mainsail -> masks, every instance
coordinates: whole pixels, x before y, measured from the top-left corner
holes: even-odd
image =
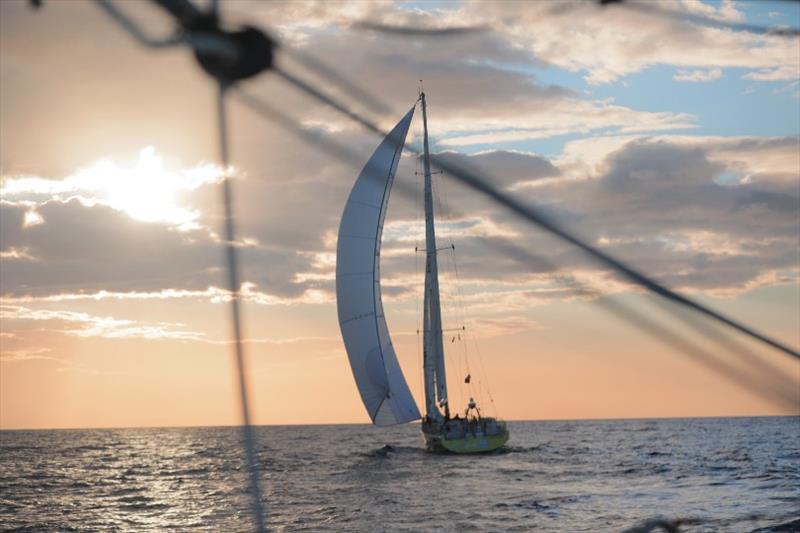
[[[414,111],[413,107],[379,145],[361,172],[350,194],[343,213],[338,234],[336,275],[337,304],[339,323],[352,371],[363,402],[374,424],[384,426],[404,423],[421,418],[420,414],[403,375],[390,339],[382,305],[380,285],[380,248],[384,217],[394,177]]]

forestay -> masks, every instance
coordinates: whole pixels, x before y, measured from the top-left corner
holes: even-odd
[[[374,424],[384,426],[404,423],[421,418],[420,414],[403,375],[391,342],[383,311],[380,286],[380,249],[384,218],[394,177],[414,111],[413,107],[381,143],[368,161],[355,183],[345,206],[339,229],[337,250],[336,283],[338,317],[343,338],[355,380],[363,402]]]

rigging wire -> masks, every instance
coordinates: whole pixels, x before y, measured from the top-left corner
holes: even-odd
[[[449,232],[438,235],[438,241],[448,240],[452,248],[452,221],[448,219],[446,206],[447,200],[445,181],[438,179],[434,180],[434,176],[442,175],[441,171],[431,173],[431,189],[435,205],[436,205],[435,212],[438,213],[440,221],[450,224]],[[449,355],[452,362],[454,359],[458,367],[458,374],[459,376],[457,390],[459,405],[467,405],[463,393],[463,376],[465,376],[462,362],[459,358],[454,357],[450,354],[451,350],[445,349],[445,359]],[[442,313],[446,316],[450,314],[451,308],[450,304],[451,299],[446,297],[440,307]],[[447,263],[438,263],[438,259],[442,257],[440,251],[449,251],[450,247],[445,248],[438,248],[434,252],[437,257],[437,263],[440,268],[439,272],[441,280],[441,266],[448,267]],[[430,103],[426,98],[427,109],[430,110]],[[444,286],[447,291],[451,291],[446,282]],[[445,348],[453,343],[443,342]],[[434,139],[429,135],[429,141],[434,144]],[[463,322],[458,316],[457,324]],[[444,327],[444,321],[441,325],[443,330],[448,329]],[[453,377],[451,372],[450,379],[451,382]],[[440,292],[443,287],[440,284]],[[443,336],[443,341],[447,338]],[[448,391],[452,388],[448,386]]]
[[[718,329],[718,325],[712,323],[702,326],[692,319],[684,308],[673,308],[663,301],[657,301],[661,308],[676,317],[684,324],[695,331],[704,335],[722,349],[732,354],[744,364],[748,366],[751,372],[762,375],[768,381],[785,391],[790,396],[795,387],[790,378],[773,365],[751,353],[748,349],[735,339],[725,335]],[[796,396],[800,395],[798,390]],[[800,400],[800,396],[795,399]]]
[[[447,170],[457,179],[510,209],[520,216],[576,246],[596,259],[620,273],[631,281],[664,298],[670,300],[711,318],[795,358],[800,358],[800,353],[770,338],[699,303],[673,292],[598,249],[582,241],[533,209],[498,190],[468,169],[451,166],[434,156],[434,163],[442,169]],[[284,79],[303,91],[337,110],[376,133],[382,134],[382,130],[369,121],[364,119],[336,100],[273,64],[268,64],[266,68],[270,67]],[[112,18],[141,43],[152,48],[177,44],[181,42],[178,38],[159,40],[150,38],[126,17],[108,0],[95,0]],[[187,0],[153,0],[156,4],[168,11],[182,26],[187,27],[198,20],[200,11]],[[190,34],[188,41],[198,51],[207,46],[206,52],[215,53],[225,58],[231,49],[224,46],[226,42],[213,35],[209,37],[201,35],[193,42]],[[216,22],[216,2],[212,2],[211,14]],[[601,5],[623,2],[599,0]],[[243,54],[247,50],[235,50]]]
[[[595,303],[624,321],[686,355],[695,359],[754,393],[782,406],[795,408],[797,404],[792,394],[785,390],[775,391],[770,384],[723,362],[719,364],[717,358],[691,341],[685,341],[676,333],[669,328],[642,316],[621,302],[616,302],[605,298],[602,293],[591,288],[570,276],[559,276],[558,281],[592,298]],[[363,156],[318,131],[306,128],[277,108],[237,87],[235,96],[252,111],[279,125],[303,140],[315,146],[343,162],[358,167],[363,165]],[[483,244],[527,266],[535,265],[537,268],[555,272],[559,269],[545,259],[534,255],[522,248],[507,241],[482,239]],[[399,181],[395,181],[394,189],[403,195],[412,198],[418,193]]]
[[[362,88],[349,80],[337,71],[307,52],[302,51],[292,47],[283,46],[278,49],[290,58],[312,71],[325,78],[329,82],[337,85],[351,95],[355,99],[379,114],[387,114],[391,110],[382,102]]]
[[[225,228],[225,247],[228,275],[228,289],[231,295],[231,323],[240,399],[242,422],[242,436],[245,449],[256,531],[261,532],[266,531],[256,452],[255,437],[250,414],[248,393],[247,370],[243,342],[240,303],[241,299],[238,258],[235,243],[235,222],[234,218],[231,179],[229,172],[229,156],[228,129],[226,109],[226,95],[228,88],[223,81],[219,85],[217,104],[220,159],[224,174],[222,182],[222,202],[224,206]]]
[[[353,28],[403,36],[430,37],[446,37],[483,32],[489,30],[488,26],[483,25],[473,26],[457,26],[441,28],[424,28],[396,25],[389,25],[373,21],[363,21],[353,24]]]
[[[692,23],[699,26],[768,36],[785,37],[800,37],[800,29],[796,28],[777,26],[770,27],[758,25],[726,21],[720,20],[696,13],[681,11],[668,7],[657,2],[644,2],[617,0],[601,0],[597,3],[602,7],[614,5],[629,10],[661,18]],[[789,0],[795,2],[798,0]]]
[[[575,290],[581,295],[592,298],[593,303],[644,332],[672,347],[681,353],[692,357],[707,367],[735,382],[741,386],[779,406],[797,408],[797,395],[793,387],[785,388],[779,387],[765,376],[743,371],[723,360],[696,343],[685,339],[664,324],[649,318],[621,302],[607,297],[603,293],[569,275],[557,277],[560,283]],[[540,256],[535,255],[513,243],[506,241],[486,240],[485,244],[524,264],[534,263],[541,267],[548,267],[553,271],[557,271],[556,266]],[[674,312],[680,308],[673,304],[668,307],[662,304],[662,308]],[[752,360],[756,356],[743,349],[739,354],[748,354]]]
[[[219,27],[218,2],[212,1],[208,12],[203,12],[188,0],[154,0],[155,4],[167,11],[178,23],[180,30],[172,37],[161,39],[151,38],[109,0],[95,0],[96,4],[140,44],[150,48],[163,48],[185,43],[191,45],[201,66],[219,84],[216,105],[218,127],[219,157],[223,170],[221,199],[224,211],[225,253],[228,289],[231,296],[230,317],[242,420],[241,427],[255,530],[259,533],[266,531],[265,517],[256,452],[255,436],[250,413],[246,361],[243,342],[239,269],[235,238],[235,222],[231,183],[226,98],[229,90],[237,80],[252,76],[268,68],[272,59],[271,52],[272,40],[251,27],[239,32],[226,32]]]
[[[487,395],[489,399],[491,408],[491,413],[496,417],[498,413],[496,407],[491,391],[488,375],[483,364],[483,355],[479,349],[478,340],[472,336],[472,328],[470,328],[469,337],[467,331],[465,314],[463,310],[460,275],[458,270],[456,258],[456,250],[454,246],[452,249],[452,260],[458,288],[457,298],[458,304],[461,308],[461,312],[463,316],[464,325],[462,328],[464,350],[464,358],[467,365],[468,376],[472,374],[469,370],[468,341],[472,342],[474,346],[476,355],[475,358],[478,362],[481,374],[479,378],[479,383],[485,379],[486,382]],[[470,386],[470,393],[472,397],[472,390]],[[471,386],[471,381],[467,384]]]
[[[775,26],[767,26],[722,20],[701,14],[672,8],[651,0],[589,0],[573,1],[563,0],[559,2],[552,2],[552,7],[544,12],[546,16],[574,15],[575,10],[593,5],[599,8],[609,9],[620,8],[652,16],[656,18],[669,19],[679,22],[686,22],[702,27],[761,35],[788,38],[800,36],[800,29],[795,27]],[[427,38],[443,38],[481,33],[491,30],[491,25],[457,26],[438,28],[434,27],[422,28],[417,26],[391,25],[368,20],[353,23],[352,28],[406,37]],[[788,3],[795,3],[799,0],[782,0]]]
[[[440,217],[450,224],[451,228],[447,238],[450,246],[446,248],[448,261],[447,265],[451,270],[454,281],[455,289],[452,293],[453,298],[447,300],[454,302],[452,308],[448,304],[448,310],[452,309],[460,326],[457,338],[459,338],[462,351],[462,359],[456,358],[462,376],[459,382],[459,391],[463,396],[464,385],[467,385],[467,398],[478,398],[480,402],[483,400],[482,385],[484,381],[492,410],[490,414],[494,414],[494,403],[491,393],[488,378],[483,366],[483,362],[479,361],[480,372],[475,377],[475,383],[481,392],[475,394],[473,384],[472,373],[469,362],[468,345],[466,331],[466,313],[464,309],[462,288],[457,266],[455,246],[452,237],[456,220],[465,218],[455,216],[450,204],[448,181],[443,179],[437,179],[435,191],[438,204]],[[467,405],[466,400],[462,396],[462,404]],[[480,357],[480,353],[476,348],[476,355]],[[477,348],[477,341],[469,337],[474,342]],[[465,384],[466,376],[471,376]],[[439,175],[444,175],[440,170]]]
[[[95,0],[95,4],[99,7],[129,34],[142,45],[151,48],[163,48],[175,46],[185,42],[184,36],[180,33],[174,33],[173,35],[160,38],[152,37],[141,30],[141,28],[134,23],[110,0]]]
[[[795,359],[800,359],[800,353],[786,345],[693,299],[679,294],[620,260],[578,237],[544,214],[538,209],[517,199],[493,185],[491,180],[484,175],[465,166],[452,163],[437,155],[430,155],[431,162],[440,169],[447,172],[464,185],[503,206],[521,218],[581,250],[598,262],[606,265],[633,283],[663,298],[717,321],[742,334],[757,340]],[[384,137],[389,134],[371,121],[352,110],[345,104],[296,76],[276,67],[275,71],[286,81],[308,95],[327,105],[376,134]],[[414,146],[406,144],[406,149],[418,154]]]
[[[496,188],[482,175],[432,156],[432,162],[469,187],[511,210],[524,219],[582,250],[635,283],[671,302],[692,310],[795,358],[800,358],[800,353],[712,309],[670,290],[624,263],[583,241],[540,213]],[[226,105],[226,95],[231,86],[217,71],[219,85],[217,104],[220,160],[226,173],[222,182],[222,196],[225,213],[226,254],[229,290],[231,294],[231,319],[243,422],[242,426],[256,531],[266,531],[256,456],[254,431],[251,423],[247,387],[247,371],[242,339],[239,272],[235,244],[235,226],[230,178],[227,174],[229,163]],[[163,39],[152,38],[143,32],[108,0],[95,0],[96,4],[140,43],[151,48],[162,48],[187,43],[193,47],[203,67],[213,76],[215,68],[226,68],[225,62],[240,60],[244,65],[247,54],[253,59],[252,50],[235,46],[237,42],[224,38],[232,35],[222,33],[218,25],[219,1],[211,0],[207,13],[202,13],[188,0],[153,0],[169,12],[184,30],[191,29],[201,15],[216,25],[208,35],[191,31],[185,31]],[[263,40],[254,48],[269,51],[270,58],[261,57],[261,63],[244,66],[258,69],[249,76],[270,68],[292,85],[349,117],[375,133],[386,136],[384,132],[373,123],[350,110],[347,106],[272,63],[271,51],[277,44],[258,31]],[[627,316],[628,321],[647,331],[654,331],[662,340],[670,336],[661,326],[641,316]],[[718,361],[711,365],[731,379],[747,387],[754,383]],[[301,57],[299,62],[335,81],[335,71]],[[694,352],[696,360],[703,351],[697,348],[691,350],[691,343],[675,337],[674,343],[686,352]],[[356,94],[355,86],[342,77],[337,80],[351,95]],[[454,28],[427,33],[456,34],[472,30],[468,28]],[[372,29],[409,34],[406,28],[376,27]],[[210,64],[203,64],[202,53],[213,60]],[[794,35],[798,32],[793,30],[783,34]],[[706,357],[699,357],[701,361],[711,361]],[[411,152],[420,153],[412,147]]]

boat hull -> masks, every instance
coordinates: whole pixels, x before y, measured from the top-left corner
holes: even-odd
[[[504,424],[491,419],[492,425],[487,426],[483,420],[478,428],[473,428],[465,422],[450,420],[441,426],[429,423],[423,423],[422,431],[425,439],[427,451],[437,453],[450,453],[467,454],[491,452],[502,447],[509,440],[509,433]]]
[[[458,439],[431,439],[437,442],[427,442],[429,451],[438,452],[448,452],[462,454],[483,453],[493,451],[502,447],[509,440],[509,434],[507,432],[501,435],[467,437]]]

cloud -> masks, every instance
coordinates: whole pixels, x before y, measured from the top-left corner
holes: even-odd
[[[564,98],[539,107],[520,106],[513,117],[501,117],[489,118],[486,114],[478,114],[479,106],[471,111],[463,110],[457,118],[438,117],[431,130],[433,135],[445,137],[439,144],[445,146],[495,145],[503,143],[546,138],[575,133],[590,133],[598,130],[645,131],[688,129],[695,127],[693,115],[685,113],[661,112],[644,112],[617,105],[610,101],[594,101],[577,98]]]
[[[30,254],[28,248],[24,247],[18,248],[12,246],[4,250],[0,250],[0,260],[12,260],[33,261],[38,260]]]
[[[21,347],[11,349],[3,348],[0,360],[10,362],[38,360],[68,361],[48,355],[54,348],[33,348],[24,332],[30,332],[26,323],[43,323],[47,325],[37,328],[37,332],[57,333],[81,339],[113,339],[168,340],[185,342],[195,342],[212,345],[231,345],[233,341],[226,338],[217,339],[208,337],[205,333],[190,330],[183,324],[171,322],[157,322],[125,319],[73,310],[74,303],[99,298],[103,300],[107,297],[129,299],[122,295],[62,295],[38,298],[3,298],[0,308],[0,315],[8,331],[3,332],[2,337]],[[244,344],[281,346],[303,344],[311,346],[318,345],[326,346],[332,342],[337,341],[339,337],[312,335],[277,337],[247,337],[243,339]],[[65,304],[69,309],[54,309],[52,304]],[[253,297],[247,297],[245,301],[254,302]],[[143,295],[130,295],[140,300]],[[150,295],[163,300],[164,296]]]
[[[548,161],[535,154],[503,151],[455,156],[460,163],[476,165],[501,178],[496,182],[585,237],[676,288],[728,296],[760,286],[787,282],[799,266],[791,250],[797,235],[798,192],[796,188],[798,161],[797,138],[655,136],[649,137],[626,136],[575,141],[558,160]],[[467,305],[480,312],[489,312],[490,305],[509,309],[544,301],[585,296],[572,282],[560,283],[557,290],[542,291],[528,276],[539,272],[551,281],[565,273],[581,272],[583,282],[601,292],[623,292],[631,287],[571,248],[523,224],[499,208],[443,178],[438,180],[442,204],[438,206],[440,243],[446,246],[451,238],[456,244],[459,279],[477,293]],[[383,296],[402,300],[415,297],[418,291],[413,246],[419,246],[422,236],[417,207],[393,199],[384,234],[382,269],[384,284],[393,288]],[[313,261],[317,279],[332,280],[334,242],[327,241],[326,259]],[[498,286],[484,291],[475,289],[489,280],[514,284],[518,290],[503,296]],[[509,240],[533,256],[522,262],[505,251],[504,240]],[[446,268],[451,252],[445,250],[441,265],[444,279],[454,274]],[[588,160],[575,160],[578,153],[588,156]]]
[[[763,69],[748,73],[743,76],[743,78],[758,81],[770,81],[797,80],[800,76],[800,65],[793,63],[783,65],[768,69]]]
[[[43,354],[50,353],[52,350],[48,348],[36,348],[34,349],[4,350],[0,355],[0,362],[4,363],[8,363],[26,361],[51,361],[66,362],[62,359]]]
[[[590,138],[569,142],[561,156],[553,161],[534,153],[497,150],[470,154],[444,153],[455,162],[475,166],[498,178],[496,184],[531,202],[584,237],[681,289],[735,293],[758,284],[781,283],[797,266],[790,253],[792,239],[796,239],[796,192],[797,138],[656,136],[642,137],[632,135]],[[26,206],[3,206],[0,238],[3,250],[17,257],[4,259],[3,292],[8,303],[165,299],[226,300],[227,292],[220,287],[220,243],[203,231],[176,232],[160,224],[142,224],[107,206],[86,206],[74,200],[67,203],[48,202],[39,209],[48,223],[26,229],[22,222]],[[253,243],[243,247],[244,300],[260,305],[330,304],[334,297],[335,235],[341,208],[355,170],[327,166],[306,180],[269,182],[245,178],[238,184],[244,200],[240,235]],[[439,239],[444,244],[455,242],[460,280],[473,288],[487,280],[515,282],[528,300],[515,293],[493,300],[499,306],[580,296],[568,284],[565,291],[543,292],[525,278],[532,273],[554,277],[561,271],[605,272],[576,251],[525,225],[497,207],[443,177],[438,178]],[[422,238],[418,207],[398,188],[391,202],[384,235],[382,268],[386,300],[414,298],[419,285],[414,276],[414,250]],[[503,250],[506,239],[532,253],[534,263],[523,263]],[[398,181],[410,181],[415,159],[405,158]],[[491,289],[472,303],[489,312]],[[608,283],[601,278],[588,278],[604,287]]]
[[[526,181],[502,180],[497,183],[582,237],[677,289],[729,296],[762,286],[789,282],[800,268],[795,251],[800,211],[800,193],[797,189],[798,140],[792,137],[742,138],[671,136],[645,137],[626,136],[575,140],[555,162],[560,174]],[[582,254],[455,185],[446,193],[456,229],[452,237],[457,249],[459,279],[477,293],[469,304],[486,313],[490,304],[515,310],[549,294],[560,300],[581,296],[581,283],[603,292],[632,290],[629,285]],[[382,274],[392,278],[396,288],[406,286],[413,293],[414,255],[396,254],[383,258]],[[409,212],[403,222],[388,222],[383,249],[408,248],[421,235],[413,232],[413,216]],[[568,282],[559,285],[561,291],[541,292],[528,276],[539,272],[552,282],[564,273],[582,272],[583,281],[578,285]],[[472,234],[464,229],[477,218],[492,222],[486,226],[503,230]],[[517,285],[505,295],[499,287],[484,291],[475,288],[489,279]],[[503,243],[508,240],[529,257],[519,257]],[[535,164],[536,155],[513,154],[518,164],[527,157]],[[440,215],[440,226],[447,227],[447,208]],[[446,251],[440,264],[448,265],[450,253]],[[535,296],[535,300],[525,301],[523,294]]]
[[[470,335],[475,338],[487,338],[499,336],[505,336],[533,330],[539,330],[543,328],[541,324],[523,315],[505,315],[501,318],[485,318],[473,321],[469,326]]]
[[[21,204],[29,207],[25,214],[24,227],[32,227],[46,222],[36,208],[48,202],[57,201],[64,203],[75,200],[86,206],[103,205],[126,214],[137,221],[162,223],[183,231],[199,229],[198,220],[201,214],[198,210],[180,205],[180,195],[210,184],[219,183],[222,178],[220,169],[211,164],[202,164],[189,169],[175,170],[166,169],[162,160],[151,146],[141,151],[137,162],[129,169],[108,160],[99,161],[62,179],[49,179],[32,176],[15,177],[3,176],[0,198],[10,205],[15,205],[14,199],[23,199]]]
[[[665,136],[647,136],[645,140],[653,143],[662,142],[678,146],[698,147],[706,153],[711,160],[717,160],[737,174],[741,180],[749,182],[760,181],[763,187],[774,181],[785,184],[795,182],[800,164],[800,138],[791,136],[785,137],[751,137],[745,136],[735,137],[667,135]],[[591,179],[600,175],[604,170],[607,156],[630,143],[642,140],[638,135],[590,137],[567,142],[561,154],[555,161],[565,175],[574,179],[584,178]]]
[[[676,81],[689,82],[709,82],[718,79],[722,76],[722,71],[719,67],[706,70],[680,70],[671,78]]]
[[[716,6],[698,1],[688,0],[682,0],[680,6],[688,12],[694,14],[702,15],[716,20],[728,22],[743,22],[745,19],[745,14],[737,9],[735,0],[724,0]]]
[[[648,2],[630,5],[610,5],[602,9],[588,2],[578,2],[553,4],[545,2],[535,4],[497,1],[487,5],[476,3],[470,5],[472,17],[476,20],[487,16],[495,20],[494,27],[516,45],[532,51],[538,59],[571,71],[586,72],[585,80],[591,84],[605,84],[656,65],[709,69],[731,67],[757,69],[777,69],[785,65],[798,65],[800,54],[794,40],[695,24],[688,18],[681,18],[680,13],[700,15],[723,21],[743,22],[746,17],[731,3],[726,2],[716,7],[700,2],[661,2],[656,9],[651,9]],[[674,13],[679,16],[666,16],[664,12]]]
[[[797,169],[796,138],[718,138],[654,134],[696,126],[697,118],[688,114],[635,109],[538,80],[541,67],[558,67],[584,73],[592,83],[609,82],[659,63],[677,66],[689,76],[709,76],[727,66],[754,69],[752,76],[777,76],[774,71],[795,64],[796,51],[785,39],[724,31],[629,11],[575,7],[556,14],[551,3],[465,4],[424,12],[392,5],[308,3],[261,4],[246,14],[276,28],[301,51],[310,51],[397,109],[407,109],[416,95],[421,77],[429,94],[431,125],[439,153],[453,147],[581,134],[557,158],[508,150],[483,151],[469,156],[448,151],[445,157],[486,170],[503,187],[591,239],[692,290],[712,289],[711,277],[698,276],[700,269],[729,268],[713,289],[743,287],[751,280],[770,284],[768,273],[794,267],[780,250],[790,238]],[[138,191],[134,171],[124,172],[130,148],[151,144],[200,169],[214,152],[213,122],[197,109],[210,109],[211,97],[200,89],[201,77],[181,53],[152,56],[134,46],[94,10],[53,5],[37,23],[53,32],[53,40],[32,40],[25,11],[3,5],[3,92],[4,126],[16,135],[2,137],[3,207],[0,211],[0,245],[3,255],[2,294],[12,298],[195,299],[222,298],[223,265],[219,234],[221,220],[214,174],[197,180],[166,159],[152,176],[165,177],[166,190],[152,182]],[[332,302],[335,229],[357,169],[342,166],[233,102],[231,106],[235,158],[242,171],[234,182],[241,259],[248,300],[268,306]],[[578,254],[442,177],[441,238],[456,240],[460,276],[471,283],[521,280],[530,272],[552,276],[560,268],[607,274]],[[388,297],[408,298],[411,294],[417,207],[396,188],[390,208],[383,252]],[[367,156],[377,143],[323,107],[267,77],[253,84],[253,91],[277,101],[298,120],[335,133],[336,139]],[[444,27],[488,20],[495,31],[454,40],[394,38],[343,28],[367,18]],[[673,5],[723,20],[743,20],[733,5]],[[547,259],[528,266],[498,250],[507,238]],[[413,183],[414,158],[403,158],[397,183]],[[74,53],[93,60],[91,72],[74,71]],[[50,76],[61,80],[58,91],[39,90]],[[153,98],[152,68],[160,69],[158,98]],[[79,39],[65,26],[94,28]],[[157,204],[155,218],[135,206]],[[90,162],[105,154],[113,168]],[[59,45],[68,36],[75,41],[72,50]],[[287,67],[300,69],[289,57],[281,57]],[[120,176],[107,185],[104,172]],[[156,10],[147,21],[164,21]],[[336,95],[347,92],[325,84]],[[360,112],[363,103],[348,99]],[[42,115],[43,100],[52,104]]]
[[[13,249],[18,256],[21,250],[38,261],[4,260],[2,288],[5,295],[50,294],[54,289],[71,287],[91,291],[107,290],[113,292],[148,291],[171,287],[190,290],[203,290],[222,282],[222,248],[218,240],[204,231],[177,232],[161,225],[138,222],[113,209],[98,205],[88,207],[73,199],[65,204],[49,202],[39,209],[48,223],[27,228],[22,225],[23,208],[5,206],[0,212],[0,248],[8,252]],[[293,282],[294,271],[307,269],[308,260],[295,250],[263,245],[253,245],[242,248],[242,255],[247,264],[270,265],[270,269],[249,271],[248,280],[261,286],[268,286],[271,295],[280,298],[302,295],[306,288]]]
[[[52,352],[53,350],[49,348],[38,348],[32,349],[7,350],[0,354],[0,364],[13,364],[35,362],[39,362],[54,363],[58,365],[55,369],[56,372],[64,372],[77,373],[91,375],[118,375],[127,374],[129,372],[111,371],[92,368],[80,365],[71,360],[61,357],[57,357],[50,355],[44,355]]]
[[[148,324],[135,321],[96,316],[80,312],[61,310],[37,309],[16,305],[10,305],[3,303],[0,307],[0,317],[8,321],[52,321],[76,325],[63,330],[67,334],[78,337],[97,337],[114,339],[125,338],[136,338],[152,340],[165,339],[187,341],[203,340],[204,334],[180,329],[181,325],[168,323]]]
[[[30,304],[101,301],[193,300],[204,301],[213,304],[230,302],[232,298],[231,293],[227,290],[212,286],[202,290],[169,289],[147,292],[139,291],[119,292],[102,290],[95,292],[60,293],[35,296],[30,295],[14,296],[4,296],[2,300],[5,304]],[[331,301],[330,295],[318,290],[310,289],[295,297],[285,298],[278,297],[258,290],[252,282],[243,282],[240,294],[241,301],[260,305],[277,306],[327,303]]]
[[[352,25],[366,20],[393,25],[428,28],[471,25],[489,25],[493,31],[461,37],[457,43],[408,37],[404,39],[382,36],[387,39],[436,59],[447,53],[451,62],[453,48],[461,48],[461,56],[469,58],[473,63],[492,62],[496,65],[549,64],[575,71],[586,71],[589,83],[608,83],[628,74],[659,64],[710,69],[717,67],[775,68],[788,64],[796,64],[797,51],[791,40],[725,29],[725,23],[746,23],[746,16],[732,0],[714,4],[697,1],[668,0],[654,7],[650,2],[633,2],[601,8],[589,2],[525,3],[497,0],[486,6],[483,2],[470,2],[419,9],[398,3],[351,3],[333,6],[314,1],[295,3],[272,2],[247,11],[247,15],[277,30],[280,36],[292,44],[314,49],[329,49],[317,46],[321,35],[330,43],[326,30],[332,28],[343,29],[333,39],[346,40],[355,35],[380,45],[374,33],[355,31]],[[720,23],[710,26],[700,24],[691,16],[701,16]],[[772,19],[781,13],[769,12]]]
[[[696,139],[682,138],[672,142],[664,138],[632,140],[604,157],[590,180],[569,183],[569,188],[556,187],[566,204],[592,222],[590,233],[605,239],[602,243],[607,250],[656,275],[672,286],[685,289],[734,292],[752,288],[751,282],[774,280],[773,272],[798,269],[797,259],[789,250],[798,236],[797,219],[800,207],[796,182],[775,178],[776,170],[790,171],[792,157],[787,153],[796,142],[791,139]],[[734,182],[718,182],[721,175],[737,173],[752,176]],[[548,193],[538,188],[537,195]],[[762,176],[760,183],[753,176]],[[741,165],[746,158],[748,167]]]
[[[45,222],[43,217],[36,211],[32,208],[25,212],[23,224],[24,227],[29,227],[36,226]],[[0,197],[2,194],[0,191]]]
[[[634,109],[605,100],[597,100],[562,86],[543,83],[537,79],[536,70],[548,65],[508,33],[499,29],[493,32],[471,35],[447,41],[428,39],[404,39],[354,30],[331,32],[313,30],[304,36],[300,52],[311,52],[320,62],[337,66],[344,77],[373,94],[377,94],[394,109],[407,109],[422,78],[428,96],[431,135],[445,146],[469,146],[513,142],[557,136],[576,131],[587,132],[610,128],[636,128],[640,131],[693,128],[696,117],[683,113],[646,111]],[[387,4],[381,18],[400,25],[403,21],[437,27],[449,19],[454,23],[471,23],[470,6],[460,10],[443,9],[439,12],[429,13],[405,10],[397,5]],[[350,126],[323,106],[307,102],[299,109],[301,122],[332,123],[341,132]],[[312,11],[322,18],[309,25],[314,28],[330,24],[344,24],[340,16],[322,8]],[[323,81],[328,89],[360,108],[360,102]],[[288,56],[285,61],[288,69],[310,75]],[[284,14],[277,14],[269,23],[279,25]]]

